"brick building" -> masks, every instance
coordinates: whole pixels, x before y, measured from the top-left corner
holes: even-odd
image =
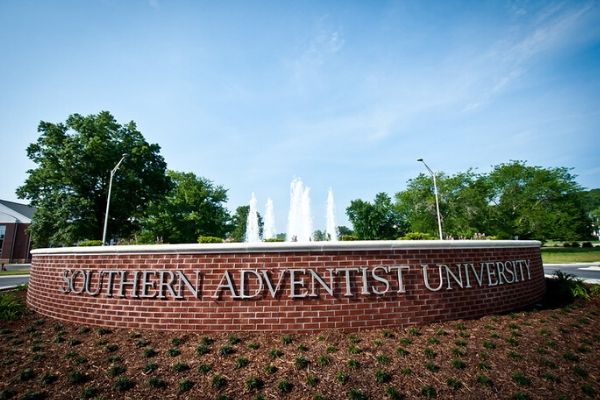
[[[31,241],[26,229],[30,226],[34,208],[26,205],[8,201],[0,200],[0,262],[5,263],[18,263],[29,262],[31,258],[30,252],[31,248]]]

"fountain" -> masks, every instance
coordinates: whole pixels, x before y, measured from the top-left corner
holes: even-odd
[[[265,218],[264,223],[263,238],[266,240],[274,238],[276,234],[275,223],[274,218],[273,203],[270,197],[269,199],[268,197],[265,209]]]
[[[310,188],[304,186],[303,182],[299,178],[295,178],[291,183],[290,188],[290,207],[288,217],[288,227],[286,241],[291,242],[308,242],[312,240],[312,235],[313,231],[312,224],[312,218],[310,208]]]
[[[253,192],[251,198],[249,205],[249,211],[247,219],[246,230],[245,241],[249,243],[257,243],[261,242],[259,228],[257,208],[257,200]]]
[[[326,215],[326,236],[328,241],[337,241],[337,236],[335,220],[335,213],[334,198],[332,189],[330,188],[328,192],[327,200]]]

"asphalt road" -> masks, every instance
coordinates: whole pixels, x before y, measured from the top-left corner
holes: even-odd
[[[11,287],[26,283],[28,282],[29,276],[0,276],[0,289],[8,287]]]
[[[544,264],[544,271],[546,275],[553,275],[557,270],[574,275],[579,278],[584,279],[586,282],[600,284],[600,263],[579,263],[575,264]]]

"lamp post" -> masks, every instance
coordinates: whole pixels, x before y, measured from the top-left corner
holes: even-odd
[[[439,234],[439,239],[443,241],[443,235],[442,231],[441,218],[439,208],[438,192],[436,180],[436,175],[429,167],[422,158],[416,160],[419,162],[422,162],[425,166],[432,176],[433,180],[436,206],[437,217]]]
[[[106,208],[104,224],[102,240],[102,245],[105,246],[106,244],[106,240],[107,226],[109,211],[111,194],[113,177],[121,164],[124,160],[127,154],[123,154],[122,158],[119,161],[111,171],[110,173],[109,188]]]

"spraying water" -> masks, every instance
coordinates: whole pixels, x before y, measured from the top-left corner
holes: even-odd
[[[332,189],[330,188],[328,192],[327,200],[326,215],[326,234],[327,240],[332,241],[337,241],[337,235],[336,230],[335,217],[334,212],[335,214],[334,198]]]
[[[264,239],[270,239],[274,238],[276,234],[274,217],[273,204],[271,198],[268,198],[266,203],[265,214],[264,226],[263,235]]]
[[[257,243],[261,241],[260,239],[258,219],[257,206],[257,201],[253,192],[251,198],[249,205],[249,211],[247,219],[245,241],[249,243]]]
[[[295,178],[291,183],[290,188],[290,207],[288,217],[288,227],[286,239],[288,241],[309,242],[312,238],[312,219],[310,209],[310,188],[304,186],[303,182],[299,178]]]

